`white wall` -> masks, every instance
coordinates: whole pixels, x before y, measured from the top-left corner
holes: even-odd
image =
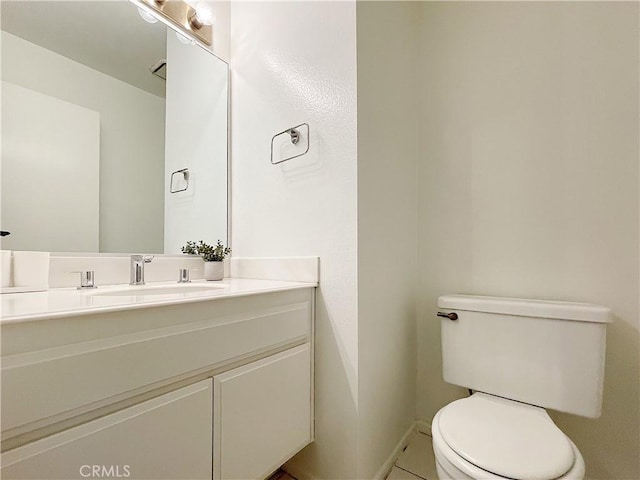
[[[574,440],[585,457],[589,479],[640,479],[639,453],[639,255],[638,80],[639,50],[637,2],[431,2],[423,4],[421,76],[422,96],[420,183],[420,306],[419,310],[418,417],[429,420],[440,406],[465,393],[441,381],[439,321],[435,318],[437,296],[446,293],[470,293],[584,301],[611,306],[615,322],[608,327],[608,347],[603,413],[597,420],[555,414],[560,427]]]
[[[164,100],[15,36],[2,31],[2,76],[3,80],[100,112],[101,117],[100,176],[100,252],[162,252],[163,224]]]
[[[214,54],[226,62],[230,62],[230,23],[231,1],[227,0],[217,1],[214,0],[209,2],[211,4],[215,17],[213,25],[213,42],[212,49]]]
[[[166,108],[164,204],[164,254],[178,254],[189,239],[195,241],[202,240],[214,246],[218,239],[227,244],[227,177],[228,65],[198,46],[181,43],[172,30],[167,30],[167,63]],[[185,168],[189,169],[188,185],[179,173],[174,179],[174,190],[188,189],[175,193],[170,193],[171,173]]]
[[[235,256],[320,255],[322,268],[317,313],[316,442],[287,465],[300,478],[372,478],[409,423],[413,415],[411,370],[413,301],[418,297],[417,416],[429,421],[437,409],[466,392],[441,381],[440,336],[435,303],[440,293],[463,292],[588,301],[611,306],[617,319],[610,329],[604,415],[599,421],[560,415],[556,419],[584,452],[590,478],[638,478],[638,60],[637,5],[592,3],[478,3],[362,4],[357,7],[358,80],[356,85],[356,6],[352,3],[232,3],[232,236]],[[269,144],[272,134],[305,121],[311,123],[311,151],[307,156],[275,167],[269,164]],[[371,263],[384,255],[392,258],[387,281]],[[418,40],[412,43],[412,21],[419,21]],[[418,269],[418,294],[410,287]],[[417,161],[416,186],[411,177]]]
[[[359,387],[358,432],[358,478],[373,479],[415,419],[416,377],[416,340],[415,336],[417,265],[417,121],[418,106],[414,97],[418,84],[416,64],[418,19],[422,10],[419,2],[357,2],[358,136],[358,379]]]
[[[2,81],[1,166],[2,228],[12,233],[2,239],[2,247],[10,250],[75,251],[98,251],[100,115],[96,112],[7,82]]]
[[[356,92],[356,8],[354,2],[233,2],[231,13],[232,123],[232,242],[235,256],[295,256],[316,255],[321,257],[321,285],[317,294],[316,317],[316,442],[305,449],[288,467],[298,475],[313,475],[319,478],[356,478],[358,331],[357,291]],[[311,129],[310,152],[305,156],[277,166],[270,164],[270,141],[273,134],[307,121]]]

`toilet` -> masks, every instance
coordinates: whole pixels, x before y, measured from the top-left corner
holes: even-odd
[[[471,396],[450,403],[438,411],[432,422],[433,447],[439,479],[582,480],[586,474],[584,460],[576,446],[555,424],[545,409],[551,409],[591,418],[600,417],[604,376],[606,325],[610,320],[609,308],[591,304],[464,295],[446,295],[438,299],[442,347],[443,377],[446,382],[468,388]]]

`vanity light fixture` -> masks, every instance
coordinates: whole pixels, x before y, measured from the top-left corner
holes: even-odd
[[[211,51],[212,43],[212,24],[215,19],[210,3],[205,1],[194,2],[193,0],[188,1],[178,0],[129,0],[139,8],[140,16],[150,23],[156,23],[147,18],[152,18],[160,21],[174,30],[180,35],[189,39],[189,43],[196,44]]]

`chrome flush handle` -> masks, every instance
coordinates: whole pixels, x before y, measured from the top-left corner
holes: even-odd
[[[453,312],[451,313],[437,312],[437,316],[440,317],[448,318],[448,319],[453,321],[458,320],[458,316],[457,313]]]

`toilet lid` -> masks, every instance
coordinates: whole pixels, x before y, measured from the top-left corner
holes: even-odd
[[[549,480],[562,476],[573,466],[574,454],[571,443],[561,430],[554,424],[544,409],[481,393],[476,393],[470,397],[453,402],[441,410],[438,421],[438,428],[444,440],[452,450],[467,461],[482,469],[500,476],[518,480]]]

